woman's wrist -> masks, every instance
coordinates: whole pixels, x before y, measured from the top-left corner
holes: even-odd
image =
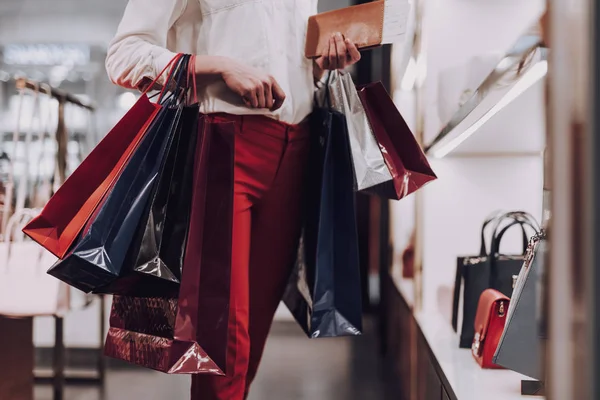
[[[194,71],[197,77],[201,79],[204,78],[221,78],[231,60],[224,57],[218,56],[197,55],[195,59],[194,67]]]

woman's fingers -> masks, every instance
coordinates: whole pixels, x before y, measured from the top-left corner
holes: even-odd
[[[257,99],[257,108],[266,108],[266,103],[265,88],[262,82],[259,82],[256,87],[255,91]]]
[[[357,62],[361,59],[361,55],[360,52],[357,47],[353,42],[348,39],[345,40],[348,55],[350,59],[350,63],[353,64]]]
[[[336,53],[336,64],[338,69],[346,68],[348,57],[348,50],[344,39],[341,33],[337,32],[334,36],[333,41]]]
[[[273,95],[273,99],[274,101],[271,110],[274,111],[280,108],[283,104],[286,97],[285,93],[278,83],[273,77],[272,79],[272,87],[271,87]]]
[[[265,108],[270,109],[272,109],[274,102],[272,84],[270,81],[264,85],[265,106]]]
[[[258,106],[258,98],[255,90],[249,89],[251,90],[246,91],[246,92],[243,97],[243,100],[246,105],[247,106],[251,108],[257,108]]]
[[[338,57],[336,47],[335,40],[334,36],[329,39],[329,44],[328,48],[327,59],[328,69],[333,70],[340,68],[338,65]]]

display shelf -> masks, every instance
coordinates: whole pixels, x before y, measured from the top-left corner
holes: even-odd
[[[541,37],[534,35],[522,36],[473,94],[459,109],[444,128],[425,148],[428,155],[439,158],[449,155],[480,154],[524,154],[541,153],[544,145],[544,130],[540,131],[538,121],[543,118],[544,96],[543,79],[547,72],[547,49],[542,46]],[[493,118],[501,112],[505,114],[510,111],[511,118]]]
[[[521,380],[530,378],[509,370],[499,370],[481,369],[473,358],[470,349],[460,349],[458,345],[459,339],[457,334],[452,329],[450,323],[439,313],[416,312],[415,318],[424,336],[448,383],[458,400],[522,400],[527,397],[521,396]],[[540,400],[544,397],[535,397]]]
[[[391,269],[391,276],[398,290],[403,297],[408,306],[412,309],[414,307],[415,303],[414,283],[413,279],[403,278],[401,271],[397,268]]]
[[[530,378],[509,370],[497,370],[481,369],[473,358],[470,349],[462,349],[458,347],[459,339],[457,334],[453,331],[449,320],[440,313],[416,311],[413,315],[417,325],[423,336],[433,358],[439,369],[440,378],[446,388],[454,392],[448,397],[458,400],[523,400],[531,397],[521,395],[521,380]],[[398,291],[408,306],[412,307],[413,293],[412,281],[395,276],[392,272],[391,276]],[[533,398],[543,400],[543,396]]]

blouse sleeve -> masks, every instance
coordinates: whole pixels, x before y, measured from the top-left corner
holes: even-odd
[[[129,0],[115,37],[109,44],[105,64],[108,75],[112,82],[127,88],[140,88],[144,80],[153,80],[168,64],[176,54],[166,48],[169,30],[185,10],[187,0]],[[158,81],[164,84],[164,78]]]

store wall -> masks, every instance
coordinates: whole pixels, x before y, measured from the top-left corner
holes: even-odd
[[[428,312],[441,312],[449,322],[457,256],[478,254],[480,245],[480,231],[483,220],[492,212],[498,210],[523,210],[532,213],[536,219],[541,220],[543,169],[541,153],[544,146],[545,124],[543,82],[539,82],[490,120],[454,152],[442,159],[431,159],[431,165],[439,177],[420,192],[421,232],[423,257],[422,294],[422,308]],[[423,113],[424,121],[424,145],[429,144],[440,132],[449,119],[460,107],[460,99],[447,96],[448,88],[469,86],[475,90],[521,35],[531,27],[543,12],[545,5],[543,0],[520,1],[508,0],[500,2],[465,0],[427,0],[425,7],[424,38],[426,45],[426,66],[417,69],[416,75],[425,76]],[[392,202],[392,236],[394,251],[393,278],[402,286],[407,287],[401,277],[402,261],[401,257],[414,227],[417,197],[412,196],[399,202]],[[413,92],[403,92],[400,83],[402,76],[395,76],[396,88],[395,101],[409,123],[415,118]],[[502,242],[502,251],[506,253],[520,253],[521,241],[518,231],[511,231]]]
[[[475,56],[485,56],[498,59],[508,51],[520,36],[539,19],[545,7],[545,0],[514,0],[492,1],[458,0],[427,0],[425,12],[425,31],[427,47],[427,61],[425,91],[425,123],[424,142],[428,143],[435,137],[447,121],[441,121],[438,110],[442,99],[438,94],[439,73],[447,69],[458,66],[463,66]],[[489,67],[488,74],[493,68],[493,61]],[[449,107],[458,110],[458,104]],[[484,71],[481,78],[487,75]]]
[[[497,157],[483,157],[479,158],[434,160],[431,165],[438,173],[439,181],[424,190],[424,238],[423,273],[424,291],[423,306],[425,310],[438,311],[450,318],[451,295],[454,284],[456,269],[456,258],[460,255],[479,255],[481,225],[485,218],[494,210],[523,210],[531,213],[541,221],[542,209],[542,165],[540,158],[523,156],[508,159]],[[502,241],[501,251],[507,254],[519,254],[522,250],[522,242],[519,229],[512,229]]]

